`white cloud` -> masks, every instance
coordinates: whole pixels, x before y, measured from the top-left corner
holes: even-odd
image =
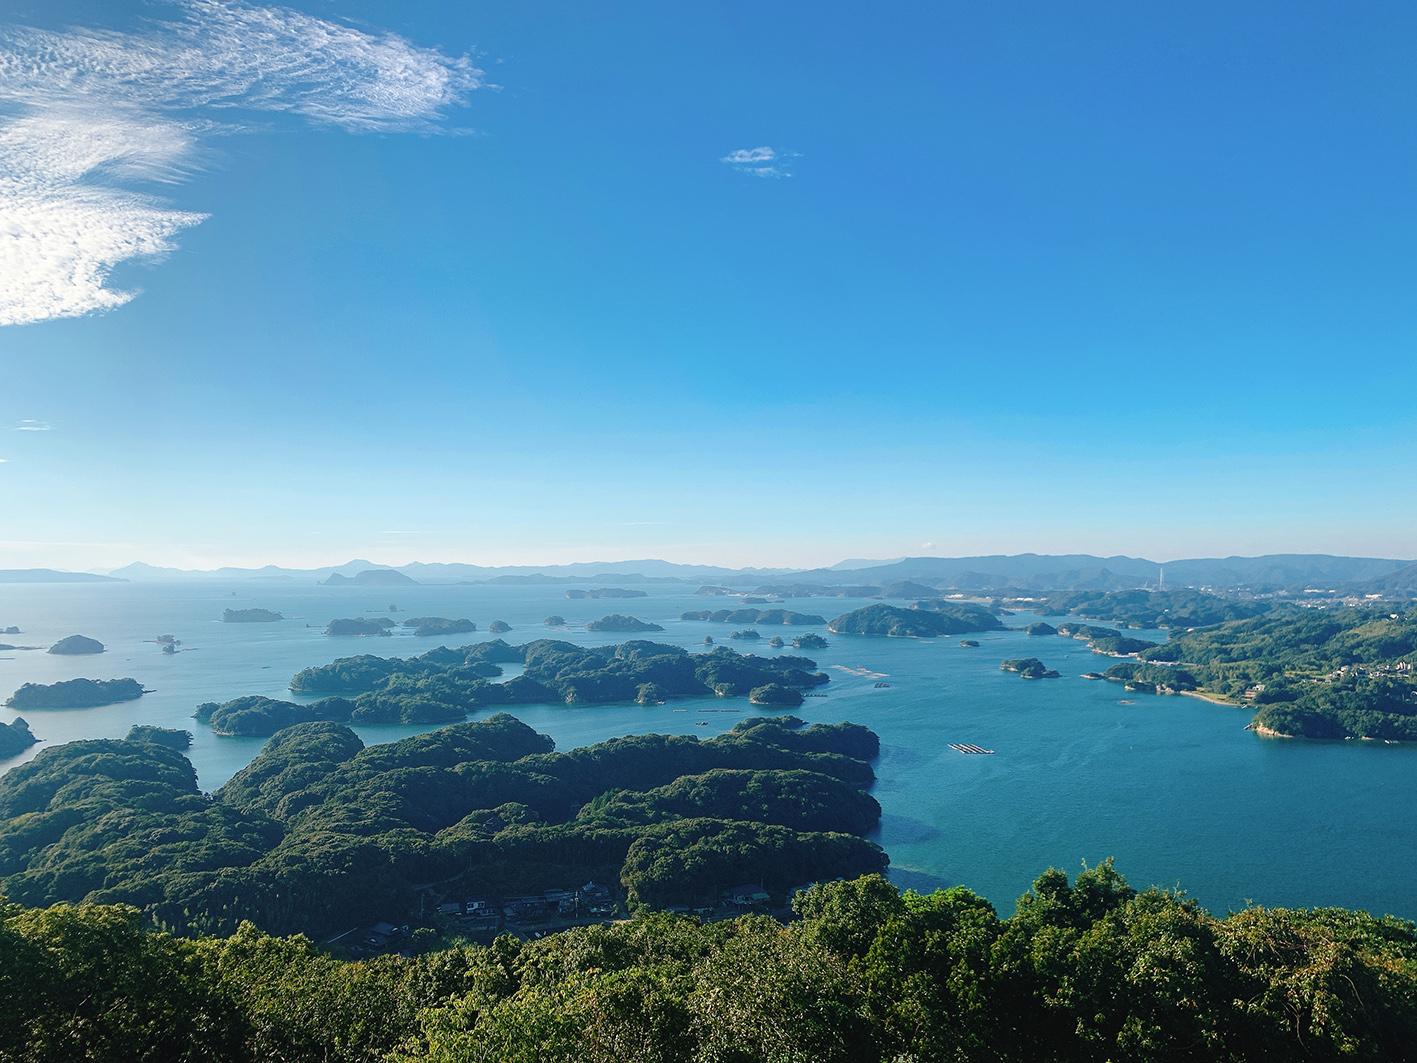
[[[143,34],[79,29],[63,32],[19,28],[0,31],[0,105],[9,116],[0,120],[0,276],[0,325],[21,324],[122,306],[136,293],[109,288],[110,273],[119,263],[170,253],[180,232],[203,221],[205,214],[175,209],[134,182],[178,182],[193,172],[203,134],[238,129],[231,117],[239,110],[284,113],[354,132],[432,129],[448,108],[462,102],[483,80],[469,59],[418,47],[393,34],[366,32],[291,10],[218,0],[178,0],[182,15],[173,21],[147,23]]]
[[[50,431],[52,427],[48,422],[32,419],[23,419],[12,429],[16,431],[39,432]]]
[[[799,157],[799,153],[783,152],[768,146],[736,149],[721,157],[720,161],[738,172],[765,178],[783,178],[792,176],[790,167],[791,161]]]

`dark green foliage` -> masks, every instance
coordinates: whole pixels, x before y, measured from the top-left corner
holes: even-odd
[[[1410,1059],[1417,1040],[1417,926],[1331,908],[1312,911],[1252,908],[1218,919],[1181,896],[1154,890],[1137,893],[1106,863],[1075,877],[1046,871],[1008,919],[966,888],[904,895],[877,876],[823,883],[794,897],[798,920],[786,926],[759,915],[708,924],[659,914],[522,941],[503,936],[488,947],[457,948],[350,963],[327,957],[303,938],[275,938],[243,925],[231,937],[188,940],[143,931],[135,910],[91,905],[35,911],[0,908],[0,1059],[38,1062],[52,1059],[453,1063],[648,1063],[777,1061],[1023,1063],[1303,1060],[1324,1063]],[[663,827],[659,840],[731,864],[742,833],[711,820],[683,820]],[[815,853],[793,830],[758,828],[783,840],[783,857],[810,863]],[[645,866],[646,885],[654,878],[660,849]]]
[[[823,617],[813,614],[804,614],[782,609],[758,609],[745,608],[733,610],[705,610],[683,612],[681,619],[688,621],[704,621],[739,624],[786,625],[802,626],[823,625],[827,622]]]
[[[1121,656],[1126,656],[1138,654],[1146,650],[1156,647],[1156,643],[1145,640],[1119,636],[1093,638],[1088,645],[1094,652],[1102,655]]]
[[[1202,689],[1262,706],[1256,721],[1263,728],[1283,734],[1314,738],[1356,737],[1400,741],[1417,739],[1417,612],[1394,613],[1378,608],[1291,608],[1181,636],[1141,654],[1149,662],[1186,662],[1182,666]]]
[[[131,742],[149,742],[177,750],[184,750],[190,748],[193,738],[192,732],[182,729],[172,729],[140,724],[131,727],[124,740]]]
[[[694,737],[638,736],[557,754],[550,740],[505,713],[367,749],[348,728],[331,722],[307,722],[279,732],[254,760],[211,797],[199,793],[190,763],[176,751],[148,742],[82,742],[56,747],[0,778],[0,891],[29,905],[94,899],[136,904],[153,923],[181,931],[230,930],[244,918],[268,929],[325,935],[379,919],[407,920],[416,908],[418,884],[508,894],[617,879],[636,840],[686,817],[715,815],[738,863],[717,855],[707,864],[691,859],[675,878],[674,865],[659,866],[650,895],[736,883],[742,861],[770,861],[778,851],[796,854],[785,867],[818,869],[840,859],[837,875],[883,866],[879,848],[798,836],[798,827],[847,825],[864,832],[875,824],[880,808],[858,790],[874,780],[869,765],[844,753],[877,751],[875,735],[855,725],[803,727],[797,719],[763,719],[703,743]],[[628,811],[614,820],[578,812],[612,793],[629,806],[635,792],[661,790],[685,776],[705,776],[725,770],[715,781],[647,797],[639,820]],[[758,813],[793,829],[753,833]],[[704,838],[696,852],[717,852],[718,844]]]
[[[224,703],[205,703],[197,707],[194,718],[209,725],[217,734],[255,736],[268,736],[295,724],[316,721],[348,721],[356,709],[355,703],[345,698],[331,697],[303,705],[249,694]]]
[[[828,644],[827,640],[819,635],[809,633],[809,634],[800,635],[793,638],[791,644],[793,648],[800,649],[822,649],[827,648]]]
[[[920,604],[918,608],[909,609],[880,604],[865,607],[833,619],[828,626],[831,632],[841,634],[879,635],[902,637],[934,637],[978,631],[997,630],[1003,626],[996,616],[984,607],[968,603],[938,601]]]
[[[0,759],[4,759],[17,755],[36,743],[37,739],[32,733],[27,722],[21,716],[7,724],[0,722]]]
[[[621,632],[636,633],[661,632],[665,629],[657,624],[642,621],[634,617],[620,614],[611,614],[599,620],[590,622],[587,626],[587,630],[601,632]]]
[[[1023,659],[1007,659],[1001,662],[1000,669],[1004,671],[1015,673],[1026,679],[1057,678],[1059,674],[1056,670],[1049,669],[1042,661],[1036,658],[1025,658]]]
[[[832,777],[809,771],[741,771],[718,769],[699,775],[683,776],[668,785],[641,792],[627,791],[608,792],[582,809],[577,820],[619,827],[662,822],[673,819],[706,817],[774,824],[802,831],[828,831],[863,834],[874,828],[880,817],[880,808],[875,799],[850,785]]]
[[[631,904],[664,905],[714,902],[725,888],[741,882],[753,882],[779,898],[793,887],[820,879],[882,871],[888,859],[880,848],[860,838],[842,833],[799,832],[775,825],[715,819],[687,819],[661,825],[642,831],[628,850],[620,879]]]
[[[222,623],[264,623],[280,621],[284,619],[282,613],[260,608],[233,609],[227,609],[223,610]]]
[[[1058,634],[1058,629],[1044,622],[1036,622],[1029,625],[1023,629],[1027,635],[1034,637],[1052,636]]]
[[[1185,691],[1197,689],[1197,679],[1188,669],[1177,667],[1172,668],[1139,662],[1123,662],[1110,666],[1103,674],[1103,678],[1145,688],[1152,688],[1153,692]]]
[[[361,617],[337,619],[330,621],[323,633],[328,636],[347,637],[389,636],[395,622],[386,618],[368,619]]]
[[[450,619],[439,617],[419,617],[404,620],[403,626],[413,628],[414,635],[418,637],[439,636],[477,632],[477,624],[465,618],[459,619]]]
[[[802,705],[804,700],[803,696],[799,690],[776,683],[770,683],[752,689],[749,694],[750,703],[756,705],[792,708]]]
[[[1044,608],[1049,615],[1075,614],[1125,624],[1132,627],[1181,629],[1202,627],[1258,616],[1271,609],[1271,603],[1227,598],[1201,591],[1188,589],[1163,591],[1134,589],[1114,591],[1080,591],[1049,599]]]
[[[80,678],[47,684],[25,683],[4,703],[9,707],[17,709],[61,709],[97,707],[137,699],[144,693],[141,683],[131,678],[100,680]]]
[[[829,681],[809,659],[787,656],[769,658],[738,654],[726,648],[695,656],[680,648],[644,641],[589,648],[554,639],[540,639],[517,648],[499,640],[454,650],[441,648],[411,659],[388,659],[365,655],[337,660],[332,664],[304,670],[292,678],[291,689],[299,693],[360,693],[354,722],[436,722],[457,719],[475,707],[550,703],[585,704],[642,701],[646,686],[653,700],[709,695],[746,696],[752,689],[772,682],[801,690]],[[524,663],[524,674],[502,684],[482,681],[501,671],[494,662]]]
[[[104,652],[105,648],[103,644],[97,640],[83,635],[71,635],[60,640],[51,646],[47,652],[51,654],[66,655],[96,654]]]

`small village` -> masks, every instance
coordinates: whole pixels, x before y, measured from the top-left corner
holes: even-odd
[[[475,896],[444,900],[415,923],[376,922],[348,930],[325,941],[325,946],[357,959],[391,953],[410,955],[417,951],[419,932],[426,930],[443,939],[461,939],[484,944],[503,934],[526,940],[573,928],[597,925],[607,926],[630,919],[623,898],[608,886],[591,881],[576,889],[549,889],[541,893],[494,898]],[[770,914],[786,922],[793,917],[790,900],[797,890],[791,891],[786,904],[773,908],[771,895],[758,884],[746,883],[722,891],[716,904],[667,906],[665,910],[673,914],[697,917],[705,922],[731,918],[750,912]]]

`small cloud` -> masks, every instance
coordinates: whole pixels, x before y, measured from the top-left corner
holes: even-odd
[[[31,419],[22,419],[13,429],[14,431],[37,432],[41,432],[50,431],[52,427],[48,422]]]
[[[793,176],[790,168],[791,160],[801,157],[799,153],[780,151],[769,146],[735,149],[719,160],[738,172],[757,177],[772,178],[784,178]]]

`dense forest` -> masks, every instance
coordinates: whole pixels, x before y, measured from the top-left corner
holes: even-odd
[[[139,682],[131,678],[104,680],[78,678],[49,684],[25,683],[5,702],[6,706],[16,709],[60,709],[97,707],[137,699],[143,695],[144,689]]]
[[[270,937],[246,923],[229,936],[191,939],[146,931],[137,909],[95,905],[0,909],[0,1058],[18,1060],[247,1061],[576,1063],[989,1061],[1370,1061],[1411,1059],[1417,1040],[1417,926],[1335,908],[1311,911],[1251,908],[1217,919],[1180,894],[1134,890],[1106,862],[1070,880],[1062,871],[1046,871],[1007,919],[967,888],[905,895],[876,875],[817,885],[795,897],[796,920],[787,925],[754,915],[712,923],[660,914],[547,936],[348,962],[328,956],[306,939]],[[618,810],[639,819],[639,805]]]
[[[867,606],[834,618],[827,627],[831,633],[926,638],[980,631],[999,630],[1004,626],[989,608],[970,603],[932,600],[917,603],[915,608],[905,608],[881,604]]]
[[[350,728],[331,722],[303,723],[280,731],[251,763],[212,796],[199,791],[192,766],[181,752],[145,733],[137,741],[85,740],[52,747],[0,777],[0,894],[31,907],[82,900],[135,904],[154,925],[182,932],[229,932],[243,919],[274,932],[330,933],[379,920],[406,921],[416,910],[471,891],[498,896],[579,886],[589,880],[617,883],[629,908],[715,901],[726,888],[752,880],[777,898],[807,882],[882,870],[887,858],[878,846],[859,837],[879,819],[879,805],[865,793],[880,744],[873,732],[854,724],[805,726],[793,717],[750,717],[719,738],[637,735],[556,754],[551,740],[504,713],[367,749]]]
[[[1078,615],[1122,624],[1130,627],[1184,629],[1203,627],[1260,615],[1272,608],[1269,602],[1225,597],[1193,589],[1167,590],[1150,590],[1135,589],[1110,591],[1090,590],[1062,594],[1049,598],[1041,610],[1048,615]]]
[[[1366,738],[1398,741],[1417,740],[1417,612],[1393,613],[1387,607],[1375,608],[1289,608],[1183,635],[1140,653],[1141,660],[1157,666],[1143,680],[1184,690],[1189,686],[1257,705],[1256,725],[1272,733],[1317,738]],[[1168,683],[1168,672],[1178,679]]]
[[[546,638],[516,647],[500,639],[455,649],[441,647],[418,657],[401,659],[363,655],[300,671],[289,684],[296,694],[353,697],[352,716],[322,715],[314,718],[359,722],[439,722],[460,719],[476,708],[525,704],[657,703],[671,697],[746,697],[755,689],[772,683],[802,691],[829,682],[811,659],[793,656],[759,657],[721,647],[695,655],[682,648],[641,640],[603,647],[585,647]],[[522,664],[524,673],[504,682],[493,682],[504,664]],[[239,733],[271,734],[277,727]]]

